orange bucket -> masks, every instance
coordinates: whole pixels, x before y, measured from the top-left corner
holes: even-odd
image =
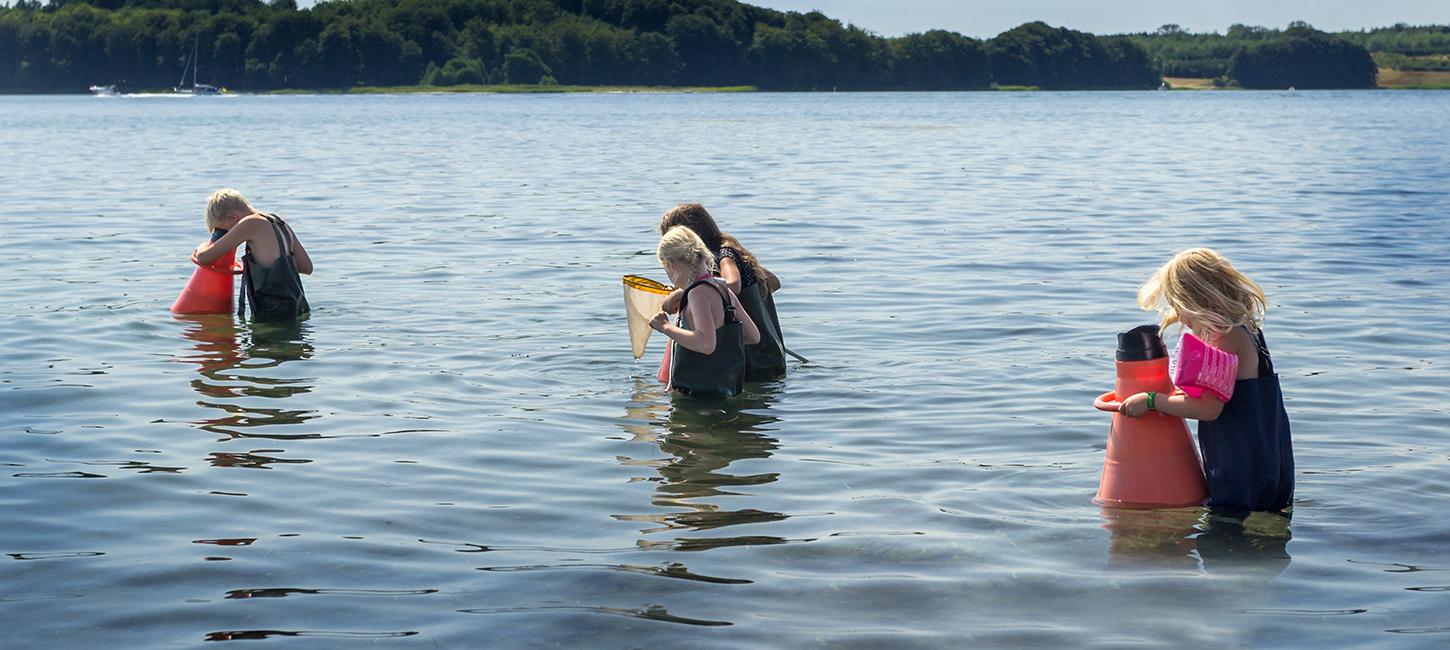
[[[209,265],[198,265],[183,290],[169,310],[176,314],[214,314],[231,313],[233,309],[235,262],[236,252],[234,248]]]
[[[1151,411],[1137,419],[1117,413],[1121,398],[1142,392],[1155,391],[1166,396],[1173,393],[1174,387],[1169,376],[1169,360],[1155,325],[1141,326],[1120,335],[1117,357],[1115,391],[1098,396],[1093,404],[1097,409],[1114,413],[1099,488],[1093,503],[1104,506],[1135,508],[1179,507],[1199,505],[1208,497],[1201,463],[1185,419]]]

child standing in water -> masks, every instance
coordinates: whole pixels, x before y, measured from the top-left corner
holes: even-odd
[[[1228,260],[1209,248],[1198,248],[1180,252],[1153,275],[1138,291],[1139,307],[1162,313],[1161,328],[1177,323],[1216,348],[1237,355],[1238,367],[1233,392],[1226,403],[1209,391],[1196,398],[1177,392],[1172,395],[1139,393],[1124,399],[1119,411],[1130,417],[1139,417],[1151,409],[1170,415],[1199,420],[1198,436],[1207,481],[1210,506],[1217,509],[1279,511],[1290,505],[1294,488],[1294,465],[1289,423],[1280,387],[1261,328],[1267,305],[1261,286],[1233,267]]]
[[[778,378],[786,373],[785,349],[772,294],[782,286],[778,277],[759,263],[758,259],[735,238],[721,230],[706,209],[700,203],[679,204],[665,213],[660,224],[661,235],[676,226],[683,226],[694,232],[714,255],[720,277],[738,297],[745,310],[760,330],[761,336],[759,343],[747,346],[747,380],[754,381]],[[666,300],[665,309],[672,312],[678,303],[678,291]]]
[[[243,243],[248,246],[243,257],[243,293],[238,315],[243,315],[247,302],[251,301],[253,321],[274,321],[295,320],[307,314],[309,309],[299,274],[312,274],[313,264],[309,255],[288,224],[276,215],[259,213],[238,190],[225,188],[213,192],[209,198],[205,213],[206,224],[214,231],[213,240],[200,246],[193,254],[194,261],[205,266]]]
[[[682,292],[678,324],[670,324],[664,310],[658,313],[650,320],[650,327],[671,338],[670,388],[686,394],[707,397],[728,397],[741,392],[745,378],[745,347],[761,340],[758,328],[722,279],[713,277],[714,258],[697,235],[688,228],[676,227],[665,232],[659,243],[658,257],[672,284],[686,287]]]

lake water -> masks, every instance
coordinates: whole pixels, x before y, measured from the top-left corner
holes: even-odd
[[[1270,646],[1442,647],[1450,641],[1450,432],[1450,222],[1450,92],[1173,93],[1079,93],[456,96],[0,97],[0,628],[4,647],[193,647],[206,641],[264,639],[274,647],[667,647]],[[1258,514],[1239,525],[1194,510],[1116,511],[1093,506],[1109,422],[1090,402],[1112,386],[1115,333],[1154,319],[1134,307],[1135,287],[1177,249],[1213,245],[1263,284],[1272,302],[1266,332],[1287,395],[1299,472],[1292,518]],[[653,254],[661,212],[697,199],[783,278],[778,301],[788,346],[812,360],[728,403],[671,399],[653,379],[662,338],[638,361],[631,359],[618,278],[630,272],[664,279]],[[175,318],[167,310],[190,274],[207,192],[224,185],[289,218],[318,267],[305,281],[314,315],[296,328],[254,326],[225,317]]]

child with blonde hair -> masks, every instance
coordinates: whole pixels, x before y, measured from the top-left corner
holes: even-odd
[[[1237,356],[1238,364],[1233,388],[1226,401],[1209,391],[1196,398],[1178,391],[1171,395],[1141,392],[1124,399],[1119,411],[1130,417],[1140,417],[1149,410],[1199,420],[1198,435],[1208,487],[1210,507],[1234,511],[1280,511],[1290,505],[1294,488],[1294,464],[1289,424],[1278,379],[1261,329],[1267,307],[1265,295],[1257,283],[1233,267],[1229,260],[1207,247],[1181,251],[1157,271],[1139,288],[1139,307],[1160,312],[1162,331],[1175,324],[1188,329],[1211,346]]]
[[[205,266],[244,243],[248,246],[243,257],[241,315],[250,300],[254,321],[277,321],[294,320],[307,314],[309,309],[299,274],[311,274],[313,266],[312,260],[290,226],[277,215],[259,213],[239,191],[223,187],[209,196],[205,214],[206,225],[213,230],[213,240],[200,246],[193,254],[194,261]]]
[[[658,257],[672,284],[684,287],[677,323],[671,325],[665,311],[658,312],[650,321],[650,327],[666,335],[671,341],[670,388],[685,394],[706,397],[729,397],[743,390],[746,368],[745,346],[760,342],[760,331],[722,279],[713,276],[714,257],[697,234],[685,227],[674,227],[663,233],[658,248]]]
[[[666,212],[660,222],[661,235],[678,225],[689,228],[700,238],[714,257],[717,272],[736,296],[762,333],[760,342],[746,347],[747,381],[776,379],[786,374],[785,348],[773,296],[781,287],[780,279],[762,264],[738,239],[722,231],[708,211],[699,203],[678,204]],[[674,311],[679,294],[672,294],[665,304],[666,311]]]

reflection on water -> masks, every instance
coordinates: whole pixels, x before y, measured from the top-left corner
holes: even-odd
[[[309,330],[306,322],[284,323],[237,323],[230,314],[175,316],[189,325],[182,335],[195,343],[193,353],[179,359],[197,365],[199,377],[191,381],[192,388],[203,397],[197,405],[222,411],[223,415],[197,422],[201,429],[224,435],[229,439],[241,438],[294,439],[318,438],[318,434],[281,434],[267,427],[301,424],[320,417],[317,411],[258,406],[251,403],[221,401],[248,398],[283,399],[311,392],[316,378],[280,375],[274,371],[287,362],[310,359],[314,350],[308,339]],[[294,460],[257,457],[213,459],[216,465],[259,467],[274,462],[307,462]],[[217,454],[213,456],[237,456],[228,454]]]
[[[1277,577],[1288,567],[1292,559],[1286,548],[1291,539],[1291,516],[1287,514],[1256,512],[1244,518],[1206,514],[1201,534],[1197,538],[1197,548],[1206,571],[1218,573],[1227,572],[1267,579]]]
[[[635,441],[653,443],[669,456],[662,459],[618,458],[625,465],[654,468],[658,476],[635,479],[656,482],[652,505],[674,510],[663,514],[614,514],[617,520],[645,522],[653,525],[640,530],[646,536],[673,531],[704,531],[740,525],[769,523],[786,519],[788,514],[752,508],[731,508],[733,498],[750,496],[739,488],[776,482],[778,473],[733,473],[726,471],[733,462],[749,459],[767,459],[778,448],[778,440],[765,434],[778,419],[767,411],[775,392],[760,387],[729,400],[701,400],[676,396],[671,404],[662,403],[658,386],[636,379],[635,395],[621,426]],[[640,547],[682,550],[704,550],[718,547],[783,543],[786,539],[772,536],[750,536],[677,538],[665,541],[646,538],[639,542]]]
[[[682,617],[671,613],[664,607],[656,605],[640,608],[628,608],[585,606],[553,606],[502,608],[482,608],[460,609],[458,612],[472,614],[508,614],[546,612],[581,612],[641,619],[688,625],[713,627],[734,625],[730,622]]]
[[[416,636],[418,631],[380,632],[317,631],[252,630],[238,630],[236,631],[221,631],[209,633],[205,636],[205,641],[262,640],[274,637],[327,637],[363,640]]]
[[[1291,518],[1288,514],[1254,513],[1246,517],[1227,516],[1195,508],[1161,509],[1133,509],[1103,508],[1101,513],[1108,522],[1102,527],[1110,531],[1109,566],[1121,568],[1162,568],[1249,575],[1265,579],[1276,577],[1287,568],[1291,560],[1287,546],[1292,537],[1290,529]]]
[[[1107,523],[1102,527],[1110,532],[1108,553],[1110,566],[1124,568],[1146,567],[1197,570],[1199,566],[1194,554],[1195,549],[1194,540],[1202,510],[1197,508],[1150,509],[1102,508],[1101,512]]]
[[[1421,495],[1446,493],[1450,329],[1403,327],[1449,312],[1450,94],[1323,93],[1182,95],[1173,93],[621,95],[553,97],[240,97],[224,106],[0,96],[0,139],[23,165],[0,166],[0,438],[0,603],[6,647],[171,647],[236,637],[242,646],[631,647],[1074,647],[1085,644],[1286,647],[1410,645],[1445,625],[1450,571],[1443,549],[1450,526]],[[1214,245],[1265,285],[1302,468],[1290,542],[1287,523],[1205,521],[1201,512],[1129,513],[1104,520],[1087,501],[1102,465],[1100,418],[1080,408],[1113,373],[1103,339],[1143,321],[1131,293],[1174,249]],[[790,283],[785,328],[815,363],[791,373],[779,392],[697,404],[630,381],[654,369],[624,353],[618,277],[652,263],[658,211],[684,193],[706,201]],[[195,225],[156,216],[193,214],[218,171],[156,141],[206,138],[223,121],[274,155],[264,169],[229,169],[229,181],[296,215],[308,241],[335,253],[307,286],[337,308],[289,333],[220,316],[173,320],[166,310],[189,273]],[[406,590],[427,587],[441,593],[400,597],[320,590]],[[95,178],[106,179],[107,206],[87,203]],[[92,156],[97,139],[136,156]],[[671,617],[735,624],[692,630]],[[1214,124],[1213,146],[1161,147],[1197,141]],[[411,638],[346,636],[417,631]]]

